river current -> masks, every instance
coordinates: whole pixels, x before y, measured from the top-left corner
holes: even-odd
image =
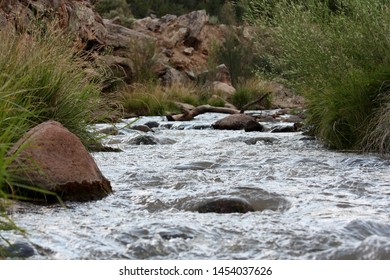
[[[204,114],[189,122],[168,122],[162,117],[141,118],[137,122],[157,121],[160,125],[155,131],[146,133],[124,128],[119,130],[119,134],[104,138],[104,144],[123,150],[119,153],[98,152],[92,154],[103,173],[111,182],[114,192],[102,200],[85,203],[67,203],[67,207],[32,205],[10,215],[16,224],[27,231],[27,239],[36,252],[30,259],[272,259],[390,259],[390,162],[377,156],[335,152],[327,150],[318,142],[297,132],[291,133],[254,132],[213,130],[209,125],[224,116],[220,114]],[[197,206],[214,199],[235,199],[248,202],[254,211],[243,213],[199,213]],[[153,145],[139,144],[138,137],[149,137],[155,141]],[[10,232],[3,235],[13,243],[21,239],[19,235]],[[133,120],[125,120],[116,127],[125,127]],[[109,125],[96,125],[98,130]]]

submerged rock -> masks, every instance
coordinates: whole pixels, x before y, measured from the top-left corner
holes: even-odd
[[[233,198],[216,198],[201,204],[197,206],[195,210],[200,213],[211,213],[209,212],[218,213],[244,213],[256,211],[245,199],[232,197]]]
[[[133,125],[135,126],[131,126],[131,129],[143,132],[152,132],[153,130],[149,127],[145,125]]]
[[[150,135],[139,135],[131,139],[127,142],[127,144],[134,145],[155,145],[159,144],[159,140],[156,138]]]
[[[154,128],[158,128],[160,124],[158,122],[154,121],[148,121],[150,122],[145,122],[147,123],[143,124],[151,129]]]
[[[60,196],[63,200],[86,201],[100,199],[112,192],[110,182],[104,177],[93,159],[81,142],[79,138],[59,123],[54,121],[48,121],[38,125],[32,129],[14,145],[9,154],[16,157],[10,167],[12,173],[18,176],[26,185],[33,186],[48,191],[53,192]],[[38,191],[30,191],[22,194],[30,196],[35,199],[44,198],[46,201],[49,197]]]
[[[15,242],[15,243],[8,246],[4,248],[7,257],[11,258],[24,259],[28,258],[34,255],[35,255],[35,251],[33,247],[29,244],[25,242]]]

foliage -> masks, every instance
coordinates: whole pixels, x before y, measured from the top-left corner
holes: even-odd
[[[36,124],[50,119],[59,121],[66,127],[81,138],[85,145],[92,139],[86,128],[92,120],[92,113],[94,112],[99,90],[98,86],[90,83],[84,69],[90,66],[75,54],[71,47],[70,41],[61,33],[48,31],[44,33],[37,31],[16,35],[0,31],[0,109],[0,131],[7,132],[7,141],[2,143],[11,143],[18,139],[24,132]]]
[[[236,92],[232,96],[232,104],[240,109],[245,105],[258,99],[264,95],[272,91],[271,87],[265,82],[260,79],[256,78],[252,78],[247,80],[237,88]],[[255,109],[262,108],[269,109],[271,106],[271,97],[269,96],[263,100],[258,104],[254,104],[250,109]]]
[[[97,0],[95,4],[94,4],[96,9],[98,12],[103,18],[112,19],[116,18],[119,19],[121,25],[128,27],[132,27],[132,25],[134,21],[134,17],[131,11],[130,7],[126,1],[127,0]]]
[[[180,113],[180,109],[176,102],[189,104],[194,106],[198,106],[202,104],[209,104],[215,106],[224,106],[224,102],[219,99],[212,97],[208,91],[204,88],[191,85],[173,85],[169,87],[164,87],[154,83],[149,83],[147,84],[134,84],[126,88],[121,91],[121,102],[126,113],[138,115],[159,115],[176,114]]]
[[[389,77],[390,47],[388,34],[390,3],[382,0],[321,0],[295,1],[281,0],[275,1],[257,0],[251,2],[246,18],[256,26],[271,28],[274,42],[278,49],[272,56],[270,60],[274,68],[281,68],[281,75],[299,92],[306,95],[308,107],[308,123],[315,126],[317,135],[331,148],[342,149],[352,149],[389,152],[387,130],[383,129],[387,121],[387,103],[384,92],[384,85]],[[260,19],[259,15],[267,15]]]
[[[134,73],[133,72],[132,83],[143,83],[154,82],[157,78],[152,69],[156,61],[155,52],[156,46],[154,41],[150,40],[132,40],[130,43],[130,53],[132,54],[131,59],[133,63]]]
[[[87,130],[87,126],[93,121],[93,112],[97,110],[97,101],[99,89],[97,85],[90,83],[85,71],[89,66],[72,48],[72,43],[66,34],[54,31],[48,26],[44,29],[32,28],[24,33],[18,34],[5,30],[0,31],[0,230],[18,229],[7,216],[3,207],[4,198],[22,199],[18,196],[14,196],[8,191],[16,188],[33,189],[29,186],[19,184],[10,167],[15,155],[8,155],[7,153],[12,144],[16,141],[31,128],[37,124],[47,120],[57,120],[74,133],[87,145],[95,141],[93,135]]]
[[[195,10],[206,10],[209,15],[212,16],[218,17],[218,22],[228,24],[234,24],[240,21],[243,14],[243,8],[240,3],[245,1],[213,0],[206,0],[202,1],[190,0],[163,0],[159,1],[147,0],[127,0],[127,2],[130,6],[133,13],[136,18],[143,18],[153,14],[159,17],[169,14],[180,15],[188,13]]]
[[[253,41],[241,39],[244,36],[240,36],[233,30],[231,30],[222,45],[214,45],[211,52],[210,51],[209,60],[210,68],[215,68],[216,65],[225,64],[229,70],[233,87],[238,87],[241,82],[254,76],[254,71],[261,63],[261,56],[257,52]]]

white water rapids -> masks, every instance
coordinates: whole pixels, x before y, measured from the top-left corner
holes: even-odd
[[[311,140],[299,133],[275,133],[214,130],[206,127],[224,115],[214,114],[205,114],[190,122],[180,122],[170,123],[159,117],[142,118],[136,124],[141,124],[151,120],[160,122],[160,127],[146,134],[157,140],[157,145],[135,145],[132,140],[145,133],[124,128],[119,135],[107,137],[104,141],[108,145],[122,149],[121,153],[93,153],[94,157],[103,173],[111,182],[114,193],[101,200],[85,203],[67,203],[68,208],[57,206],[31,206],[10,215],[16,224],[27,230],[27,239],[36,252],[30,259],[390,259],[390,165],[388,161],[377,156],[333,152],[325,149],[315,140]],[[244,213],[200,213],[195,210],[198,205],[214,198],[231,198],[242,199],[251,204],[255,211]],[[10,232],[4,236],[15,242],[22,237]],[[124,127],[128,120],[116,126]],[[99,129],[108,125],[97,125]]]

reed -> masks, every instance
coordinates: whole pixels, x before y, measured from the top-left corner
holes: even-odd
[[[247,17],[254,24],[260,27],[268,27],[271,31],[272,39],[278,51],[272,57],[273,68],[282,69],[280,74],[296,92],[305,95],[307,102],[307,122],[315,127],[316,134],[328,147],[336,149],[349,149],[388,153],[390,149],[387,125],[390,121],[388,99],[383,86],[389,80],[390,50],[390,42],[388,33],[390,5],[388,1],[376,0],[311,0],[303,1],[281,0],[275,1],[257,0],[248,13]],[[268,15],[262,19],[256,16],[257,12]]]
[[[98,84],[92,83],[84,70],[89,66],[87,62],[81,58],[81,53],[76,53],[72,46],[71,37],[62,32],[54,31],[48,26],[44,28],[32,28],[21,33],[16,33],[5,30],[0,31],[0,203],[0,239],[3,239],[1,232],[5,230],[16,230],[23,232],[8,218],[5,205],[8,199],[25,199],[12,192],[16,188],[30,189],[34,187],[20,184],[10,168],[13,158],[7,154],[10,147],[23,135],[34,126],[46,120],[57,120],[79,137],[86,146],[96,141],[93,134],[88,131],[88,125],[94,121],[93,112],[97,110],[99,89]]]

